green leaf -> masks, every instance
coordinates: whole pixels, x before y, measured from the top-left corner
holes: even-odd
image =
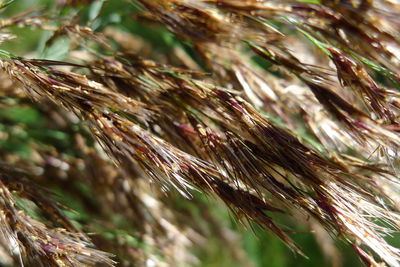
[[[306,37],[315,45],[322,50],[325,54],[329,56],[330,54],[330,53],[326,48],[331,46],[322,42],[313,37],[312,35],[305,31],[299,28],[297,29]]]
[[[99,15],[102,9],[104,2],[105,1],[94,1],[89,7],[89,13],[88,18],[89,16],[89,21],[91,21],[97,18]]]
[[[14,2],[16,0],[4,0],[6,1],[2,1],[0,4],[0,9],[2,9],[8,6]]]
[[[42,58],[50,60],[63,60],[68,54],[70,46],[71,41],[66,37],[61,37],[57,39],[49,46],[50,47],[45,48],[41,56]]]
[[[3,119],[11,121],[15,123],[25,124],[29,126],[36,126],[36,127],[43,124],[44,122],[39,112],[35,109],[27,107],[8,107],[10,108],[5,108],[0,110],[0,120]]]

